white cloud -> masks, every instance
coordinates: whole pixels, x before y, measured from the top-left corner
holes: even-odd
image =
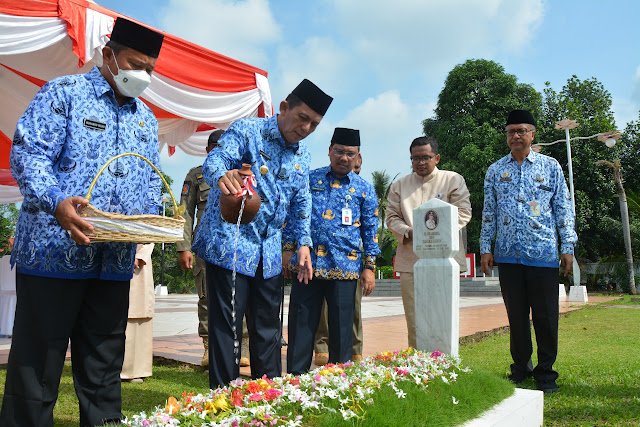
[[[265,47],[275,43],[280,40],[282,31],[272,14],[267,0],[243,0],[239,1],[225,0],[170,0],[167,5],[162,7],[158,12],[162,28],[171,33],[214,51],[258,67],[264,67],[269,62],[265,54]]]
[[[370,63],[387,78],[401,79],[409,72],[416,72],[438,77],[458,62],[467,58],[492,57],[498,52],[516,52],[520,50],[525,54],[524,48],[530,44],[544,16],[543,0],[450,0],[445,2],[440,0],[397,0],[393,2],[378,0],[356,0],[350,1],[334,0],[337,21],[341,31],[352,41],[352,46],[365,62]]]
[[[618,130],[623,130],[629,122],[639,120],[640,100],[640,66],[638,66],[630,84],[631,91],[623,96],[612,96],[612,109]]]
[[[633,80],[632,87],[631,97],[633,101],[637,102],[635,103],[640,103],[640,66],[638,66]]]
[[[331,38],[319,37],[310,37],[298,46],[282,46],[278,49],[276,69],[270,75],[270,80],[272,87],[272,96],[276,104],[287,96],[303,78],[307,78],[331,95],[335,98],[341,92],[345,90],[344,76],[348,74],[348,68],[351,60],[348,52],[340,46]]]
[[[618,130],[623,130],[629,122],[639,120],[640,101],[630,100],[625,98],[613,97],[611,110],[612,109]]]

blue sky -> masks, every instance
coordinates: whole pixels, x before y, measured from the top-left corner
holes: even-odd
[[[361,0],[294,1],[290,0],[96,0],[101,5],[218,52],[268,71],[274,105],[278,104],[302,78],[309,78],[334,97],[334,102],[315,133],[308,137],[314,168],[326,165],[329,140],[336,126],[360,129],[364,161],[362,176],[369,180],[372,170],[385,170],[392,175],[410,173],[408,146],[414,137],[421,135],[421,120],[431,117],[446,76],[454,66],[472,58],[493,59],[524,83],[532,84],[536,90],[542,91],[547,80],[557,92],[574,73],[581,79],[597,78],[611,94],[617,127],[622,130],[629,121],[638,119],[640,98],[640,0],[397,0],[393,1]],[[178,193],[186,171],[204,160],[178,151],[170,158],[163,153],[162,166],[175,182],[171,189]]]

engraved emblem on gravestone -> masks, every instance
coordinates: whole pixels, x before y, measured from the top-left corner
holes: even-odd
[[[432,230],[436,229],[438,225],[439,220],[437,211],[433,210],[429,210],[426,214],[425,219],[425,224],[427,229]]]

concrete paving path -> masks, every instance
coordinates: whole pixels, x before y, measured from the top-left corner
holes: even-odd
[[[203,349],[201,339],[197,334],[197,295],[172,294],[167,296],[156,296],[156,314],[154,318],[154,355],[193,364],[200,364]],[[369,296],[362,299],[362,306],[364,337],[363,356],[371,356],[381,351],[403,349],[407,347],[407,331],[401,297],[373,297]],[[464,337],[480,332],[490,331],[508,325],[506,313],[501,297],[460,297],[460,336]],[[0,338],[0,365],[7,363],[11,338]],[[561,313],[577,309],[585,303],[560,302]],[[285,300],[284,338],[287,338],[288,295]],[[615,298],[589,296],[589,302],[597,302],[610,300]],[[282,347],[283,367],[286,367],[286,347]],[[241,374],[250,375],[250,368],[241,368]]]

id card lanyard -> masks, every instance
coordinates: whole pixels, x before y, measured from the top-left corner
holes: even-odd
[[[541,215],[540,203],[536,199],[537,186],[532,189],[533,195],[533,199],[529,203],[531,215],[536,217]]]
[[[342,216],[341,214],[342,221],[342,225],[352,225],[353,220],[352,215],[352,210],[348,207],[348,203],[351,199],[351,198],[350,194],[345,197],[345,206],[342,210]]]

